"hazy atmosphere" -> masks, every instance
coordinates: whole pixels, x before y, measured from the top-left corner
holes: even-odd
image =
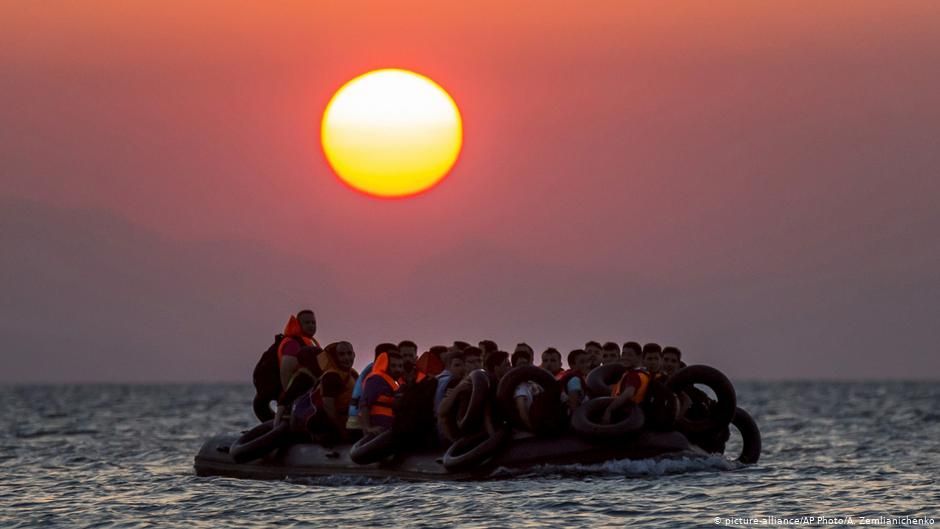
[[[509,351],[518,341],[567,351],[589,340],[650,341],[681,347],[687,362],[712,364],[733,379],[940,379],[940,2],[802,4],[739,2],[670,5],[600,2],[588,11],[571,4],[441,3],[372,3],[5,2],[0,8],[0,383],[79,382],[249,381],[252,367],[291,313],[308,306],[317,310],[320,342],[349,339],[364,365],[378,341],[414,339],[422,350],[435,343],[492,338]],[[412,199],[375,199],[352,190],[334,176],[320,148],[320,121],[330,96],[350,78],[383,66],[408,68],[434,79],[454,97],[464,119],[464,145],[457,165],[440,185]]]

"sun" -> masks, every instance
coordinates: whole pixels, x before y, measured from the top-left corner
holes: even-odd
[[[442,180],[455,164],[462,148],[463,132],[461,115],[453,98],[439,85],[427,77],[402,69],[383,69],[372,71],[351,80],[338,90],[325,109],[321,127],[322,147],[328,162],[340,179],[353,188],[369,195],[381,197],[406,197],[426,191]]]

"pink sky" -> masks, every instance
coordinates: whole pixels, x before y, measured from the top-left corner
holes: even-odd
[[[362,365],[377,341],[413,338],[423,347],[443,340],[494,338],[506,349],[521,341],[568,350],[590,339],[655,341],[681,346],[691,362],[705,362],[742,378],[940,377],[940,236],[940,4],[926,2],[836,2],[807,6],[748,2],[656,3],[545,4],[408,2],[276,3],[6,3],[0,6],[0,277],[0,336],[5,366],[0,381],[75,380],[242,380],[288,314],[305,304],[318,309],[323,340],[351,339]],[[358,74],[380,67],[408,67],[441,83],[457,101],[465,121],[465,147],[456,169],[439,187],[412,200],[380,201],[353,192],[332,176],[319,151],[319,119],[336,88]]]

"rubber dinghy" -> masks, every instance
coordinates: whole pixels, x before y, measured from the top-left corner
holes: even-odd
[[[597,396],[580,407],[562,432],[536,435],[515,430],[511,402],[498,396],[511,395],[517,385],[526,381],[536,382],[555,398],[559,389],[549,373],[536,367],[514,368],[500,381],[495,404],[505,410],[506,421],[494,425],[490,414],[474,404],[474,395],[492,394],[487,387],[489,380],[482,371],[472,373],[442,407],[454,410],[447,418],[444,429],[454,441],[446,451],[442,449],[411,452],[396,449],[392,431],[362,439],[354,445],[323,446],[311,443],[287,444],[274,438],[287,439],[286,425],[274,430],[271,420],[241,434],[222,434],[210,438],[196,455],[194,467],[197,475],[269,480],[325,476],[392,477],[411,481],[432,480],[472,480],[499,477],[497,469],[522,470],[541,465],[589,464],[624,459],[703,458],[715,453],[723,453],[729,425],[741,431],[744,445],[738,461],[755,464],[760,454],[760,436],[755,423],[745,411],[737,407],[733,387],[721,373],[707,366],[690,366],[674,374],[665,384],[670,390],[695,395],[694,384],[705,385],[713,390],[718,399],[707,399],[695,414],[695,406],[669,430],[648,428],[640,407],[624,410],[609,424],[601,423],[600,416],[606,407],[611,381],[618,379],[626,369],[616,364],[596,368],[587,378],[588,392]],[[472,413],[481,413],[480,420],[473,420]],[[461,430],[458,425],[475,425]]]

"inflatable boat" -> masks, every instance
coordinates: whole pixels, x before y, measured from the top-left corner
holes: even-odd
[[[693,445],[679,432],[644,432],[639,432],[627,443],[616,445],[598,445],[573,435],[550,439],[534,437],[529,434],[517,434],[500,453],[479,466],[453,471],[444,466],[444,453],[440,451],[429,451],[393,456],[383,461],[366,464],[356,464],[350,457],[351,445],[342,445],[329,448],[309,443],[291,444],[259,459],[237,464],[230,454],[230,449],[238,439],[238,435],[219,435],[209,439],[195,457],[195,470],[197,475],[269,480],[340,475],[380,478],[392,477],[409,481],[436,480],[464,480],[485,479],[498,476],[498,469],[524,469],[546,464],[597,463],[614,459],[687,458],[707,457],[706,451]]]
[[[217,435],[206,441],[195,458],[194,468],[197,475],[270,480],[324,476],[356,476],[410,480],[469,480],[499,477],[502,469],[513,471],[544,465],[588,464],[627,459],[704,458],[723,451],[731,425],[741,433],[743,445],[738,461],[747,464],[757,463],[761,449],[760,435],[755,422],[746,411],[737,407],[734,389],[723,374],[708,366],[691,366],[675,373],[666,384],[669,394],[689,393],[696,384],[710,387],[717,396],[708,403],[707,412],[697,416],[689,414],[676,418],[673,429],[653,428],[639,405],[625,410],[609,423],[600,420],[611,399],[608,386],[625,372],[624,366],[610,365],[594,369],[587,378],[588,391],[597,396],[578,408],[561,430],[537,435],[519,429],[512,419],[494,423],[487,411],[485,420],[471,421],[473,413],[485,414],[474,404],[475,396],[488,394],[488,379],[483,371],[473,372],[441,406],[446,409],[452,404],[453,414],[443,413],[443,427],[453,441],[447,449],[409,450],[391,430],[361,439],[354,444],[327,446],[305,442],[290,442],[289,424],[284,420],[276,428],[270,420],[240,434]],[[557,399],[555,381],[548,372],[535,367],[514,368],[499,383],[497,394],[510,394],[518,383],[531,380],[540,384]],[[496,406],[505,399],[497,397]]]

